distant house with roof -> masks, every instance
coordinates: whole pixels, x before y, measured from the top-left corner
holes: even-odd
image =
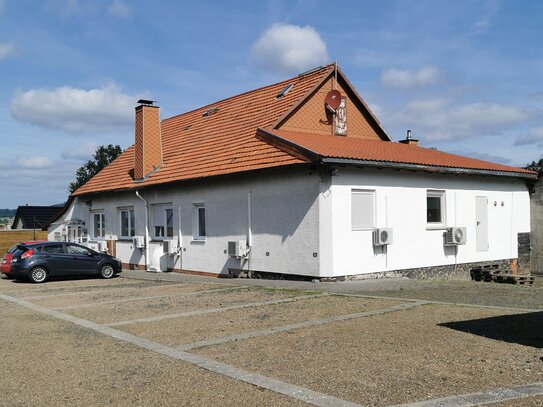
[[[27,205],[23,206],[18,206],[11,229],[42,229],[54,216],[58,214],[61,209],[59,206],[32,206]]]
[[[228,275],[244,272],[283,273],[317,278],[352,276],[375,273],[420,274],[440,272],[467,275],[470,267],[491,262],[515,269],[518,262],[518,245],[530,231],[529,197],[527,184],[538,176],[534,172],[420,147],[412,137],[394,143],[372,112],[340,69],[332,63],[266,87],[250,91],[161,121],[158,107],[143,99],[135,110],[135,144],[71,195],[62,212],[48,224],[49,239],[78,241],[120,257],[126,268]]]

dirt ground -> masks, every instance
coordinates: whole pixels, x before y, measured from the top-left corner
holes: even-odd
[[[168,347],[212,339],[225,342],[205,346],[199,343],[188,353],[228,365],[231,370],[261,375],[259,380],[278,380],[301,391],[311,391],[364,406],[384,406],[428,400],[508,387],[543,382],[543,285],[539,283],[531,287],[455,281],[421,281],[403,280],[333,283],[272,282],[245,280],[222,280],[167,274],[150,278],[149,273],[123,272],[122,276],[111,280],[89,279],[59,280],[36,285],[0,279],[0,376],[0,406],[61,405],[72,406],[131,405],[257,405],[261,406],[304,405],[298,398],[282,394],[277,384],[256,386],[244,379],[206,370],[188,361],[176,359],[144,348],[136,342],[128,343],[97,330],[59,319],[51,309],[99,324],[119,322],[151,317],[155,321],[136,321],[114,328]],[[496,407],[543,406],[543,391],[541,395],[493,403]],[[357,313],[357,318],[340,318]],[[407,303],[408,309],[394,308]],[[188,312],[196,312],[202,315],[183,315]],[[248,337],[230,339],[242,334]],[[29,309],[34,304],[43,308]]]

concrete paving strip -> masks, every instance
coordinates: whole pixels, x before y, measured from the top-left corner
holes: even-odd
[[[18,297],[18,298],[31,300],[38,299],[42,299],[61,296],[76,296],[84,294],[95,294],[99,293],[101,294],[108,293],[101,289],[92,290],[79,292],[74,292],[53,294],[34,296],[30,296]],[[190,285],[186,283],[172,284],[166,284],[162,283],[162,284],[147,285],[143,285],[139,288],[132,286],[120,286],[122,287],[110,286],[106,288],[114,288],[118,290],[124,289],[129,290],[139,289],[140,290],[148,290],[155,289],[166,286],[167,287],[185,286]]]
[[[194,316],[199,315],[218,313],[231,310],[270,305],[287,303],[304,300],[328,296],[328,294],[316,294],[312,295],[299,296],[283,299],[273,300],[262,302],[248,303],[222,307],[210,308],[179,313],[158,316],[145,318],[120,321],[104,324],[107,326],[120,326],[156,321]]]
[[[409,301],[416,302],[423,301],[428,304],[447,305],[466,307],[480,308],[485,309],[492,309],[509,311],[526,312],[526,313],[539,312],[543,311],[543,309],[531,308],[521,308],[501,306],[486,305],[465,303],[445,302],[442,301],[426,300],[407,298],[398,297],[382,296],[378,296],[359,294],[338,293],[332,292],[327,293],[331,295],[348,297],[365,298],[371,299],[394,300]]]
[[[0,299],[11,302],[57,319],[67,321],[82,327],[87,328],[108,336],[175,359],[190,363],[208,371],[226,376],[239,381],[243,382],[300,400],[313,405],[323,407],[362,407],[361,405],[321,393],[302,387],[284,382],[258,374],[243,370],[224,363],[175,349],[113,328],[57,311],[11,296],[0,294]]]
[[[29,286],[34,288],[28,288],[19,290],[15,290],[1,291],[1,293],[6,294],[16,293],[33,292],[45,289],[50,290],[71,289],[91,287],[100,287],[107,286],[105,280],[98,280],[100,281],[104,281],[104,285],[96,284],[73,285],[61,286],[52,286],[46,283],[44,284],[38,284],[34,285],[30,283],[25,284]],[[141,281],[128,282],[124,281],[119,281],[118,285],[123,284],[128,284],[136,286],[138,285],[142,285]]]
[[[528,397],[534,396],[543,395],[543,382],[531,384],[491,390],[470,394],[454,396],[445,398],[408,403],[394,406],[392,407],[472,407],[485,405]]]
[[[88,303],[71,305],[67,306],[50,308],[52,310],[66,310],[84,308],[93,307],[110,304],[126,302],[150,300],[155,299],[172,297],[189,296],[208,293],[226,291],[231,291],[236,290],[243,289],[243,287],[230,287],[226,288],[223,288],[206,290],[190,292],[185,292],[177,294],[171,294],[154,296],[132,297],[125,298],[121,299],[104,301],[97,301],[93,303]]]
[[[342,315],[312,320],[276,327],[268,328],[260,330],[213,339],[194,342],[176,346],[175,349],[185,351],[196,348],[221,344],[229,342],[274,334],[303,328],[307,328],[319,325],[348,320],[379,315],[412,308],[426,304],[426,302],[421,301],[417,302],[404,303],[385,308],[346,315]]]

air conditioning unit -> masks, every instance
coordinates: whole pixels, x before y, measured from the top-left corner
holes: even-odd
[[[145,243],[144,238],[143,236],[137,236],[133,237],[133,244],[134,248],[138,248],[141,249],[145,247]]]
[[[175,242],[172,240],[164,240],[163,243],[163,253],[166,254],[175,254],[176,252]]]
[[[98,241],[98,251],[103,253],[107,253],[108,251],[107,245],[106,241]]]
[[[237,241],[229,241],[228,244],[228,249],[227,251],[229,256],[238,258],[242,257],[246,255],[248,251],[247,244],[245,240],[241,240]]]
[[[393,241],[393,232],[391,228],[379,228],[374,230],[374,235],[373,233],[374,241],[374,245],[377,246],[387,245],[392,243]]]
[[[466,227],[451,227],[446,229],[445,236],[445,246],[453,246],[466,244]]]
[[[89,240],[86,245],[89,249],[91,249],[95,251],[99,251],[98,242],[98,241]]]

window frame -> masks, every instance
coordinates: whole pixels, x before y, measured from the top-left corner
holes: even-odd
[[[170,203],[161,203],[159,204],[152,204],[153,209],[152,212],[152,236],[153,240],[173,240],[174,236],[173,217],[173,205]],[[156,211],[159,208],[161,215],[161,225],[156,225],[158,219],[155,219]],[[169,234],[168,219],[168,211],[171,211],[171,235]],[[156,233],[157,229],[155,228],[162,228],[162,235]]]
[[[441,229],[446,227],[446,190],[428,189],[426,192],[426,224],[428,229]],[[429,212],[428,214],[429,207],[428,209],[428,198],[439,198],[440,208],[439,207],[440,213],[440,220],[436,222],[430,222],[428,219]]]
[[[92,228],[93,238],[96,239],[105,239],[105,234],[106,236],[105,229],[106,229],[105,224],[105,215],[104,211],[95,211],[93,212],[92,213]],[[96,216],[97,216],[102,220],[98,222],[102,224],[97,227],[96,227]],[[96,234],[97,230],[100,232],[98,235]]]
[[[193,240],[202,242],[206,241],[207,237],[207,225],[206,206],[204,202],[193,203]],[[200,211],[203,210],[203,235],[202,233],[200,221]]]
[[[121,239],[131,239],[136,236],[135,229],[135,212],[133,207],[123,207],[119,209],[119,235]],[[123,235],[123,212],[128,214],[128,226],[127,224],[128,235]]]
[[[351,188],[350,198],[351,210],[350,212],[351,216],[351,226],[350,224],[351,231],[360,231],[375,230],[376,226],[376,190],[355,188]],[[372,218],[371,227],[370,225],[358,227],[353,224],[353,195],[367,195],[371,196],[372,200]]]

